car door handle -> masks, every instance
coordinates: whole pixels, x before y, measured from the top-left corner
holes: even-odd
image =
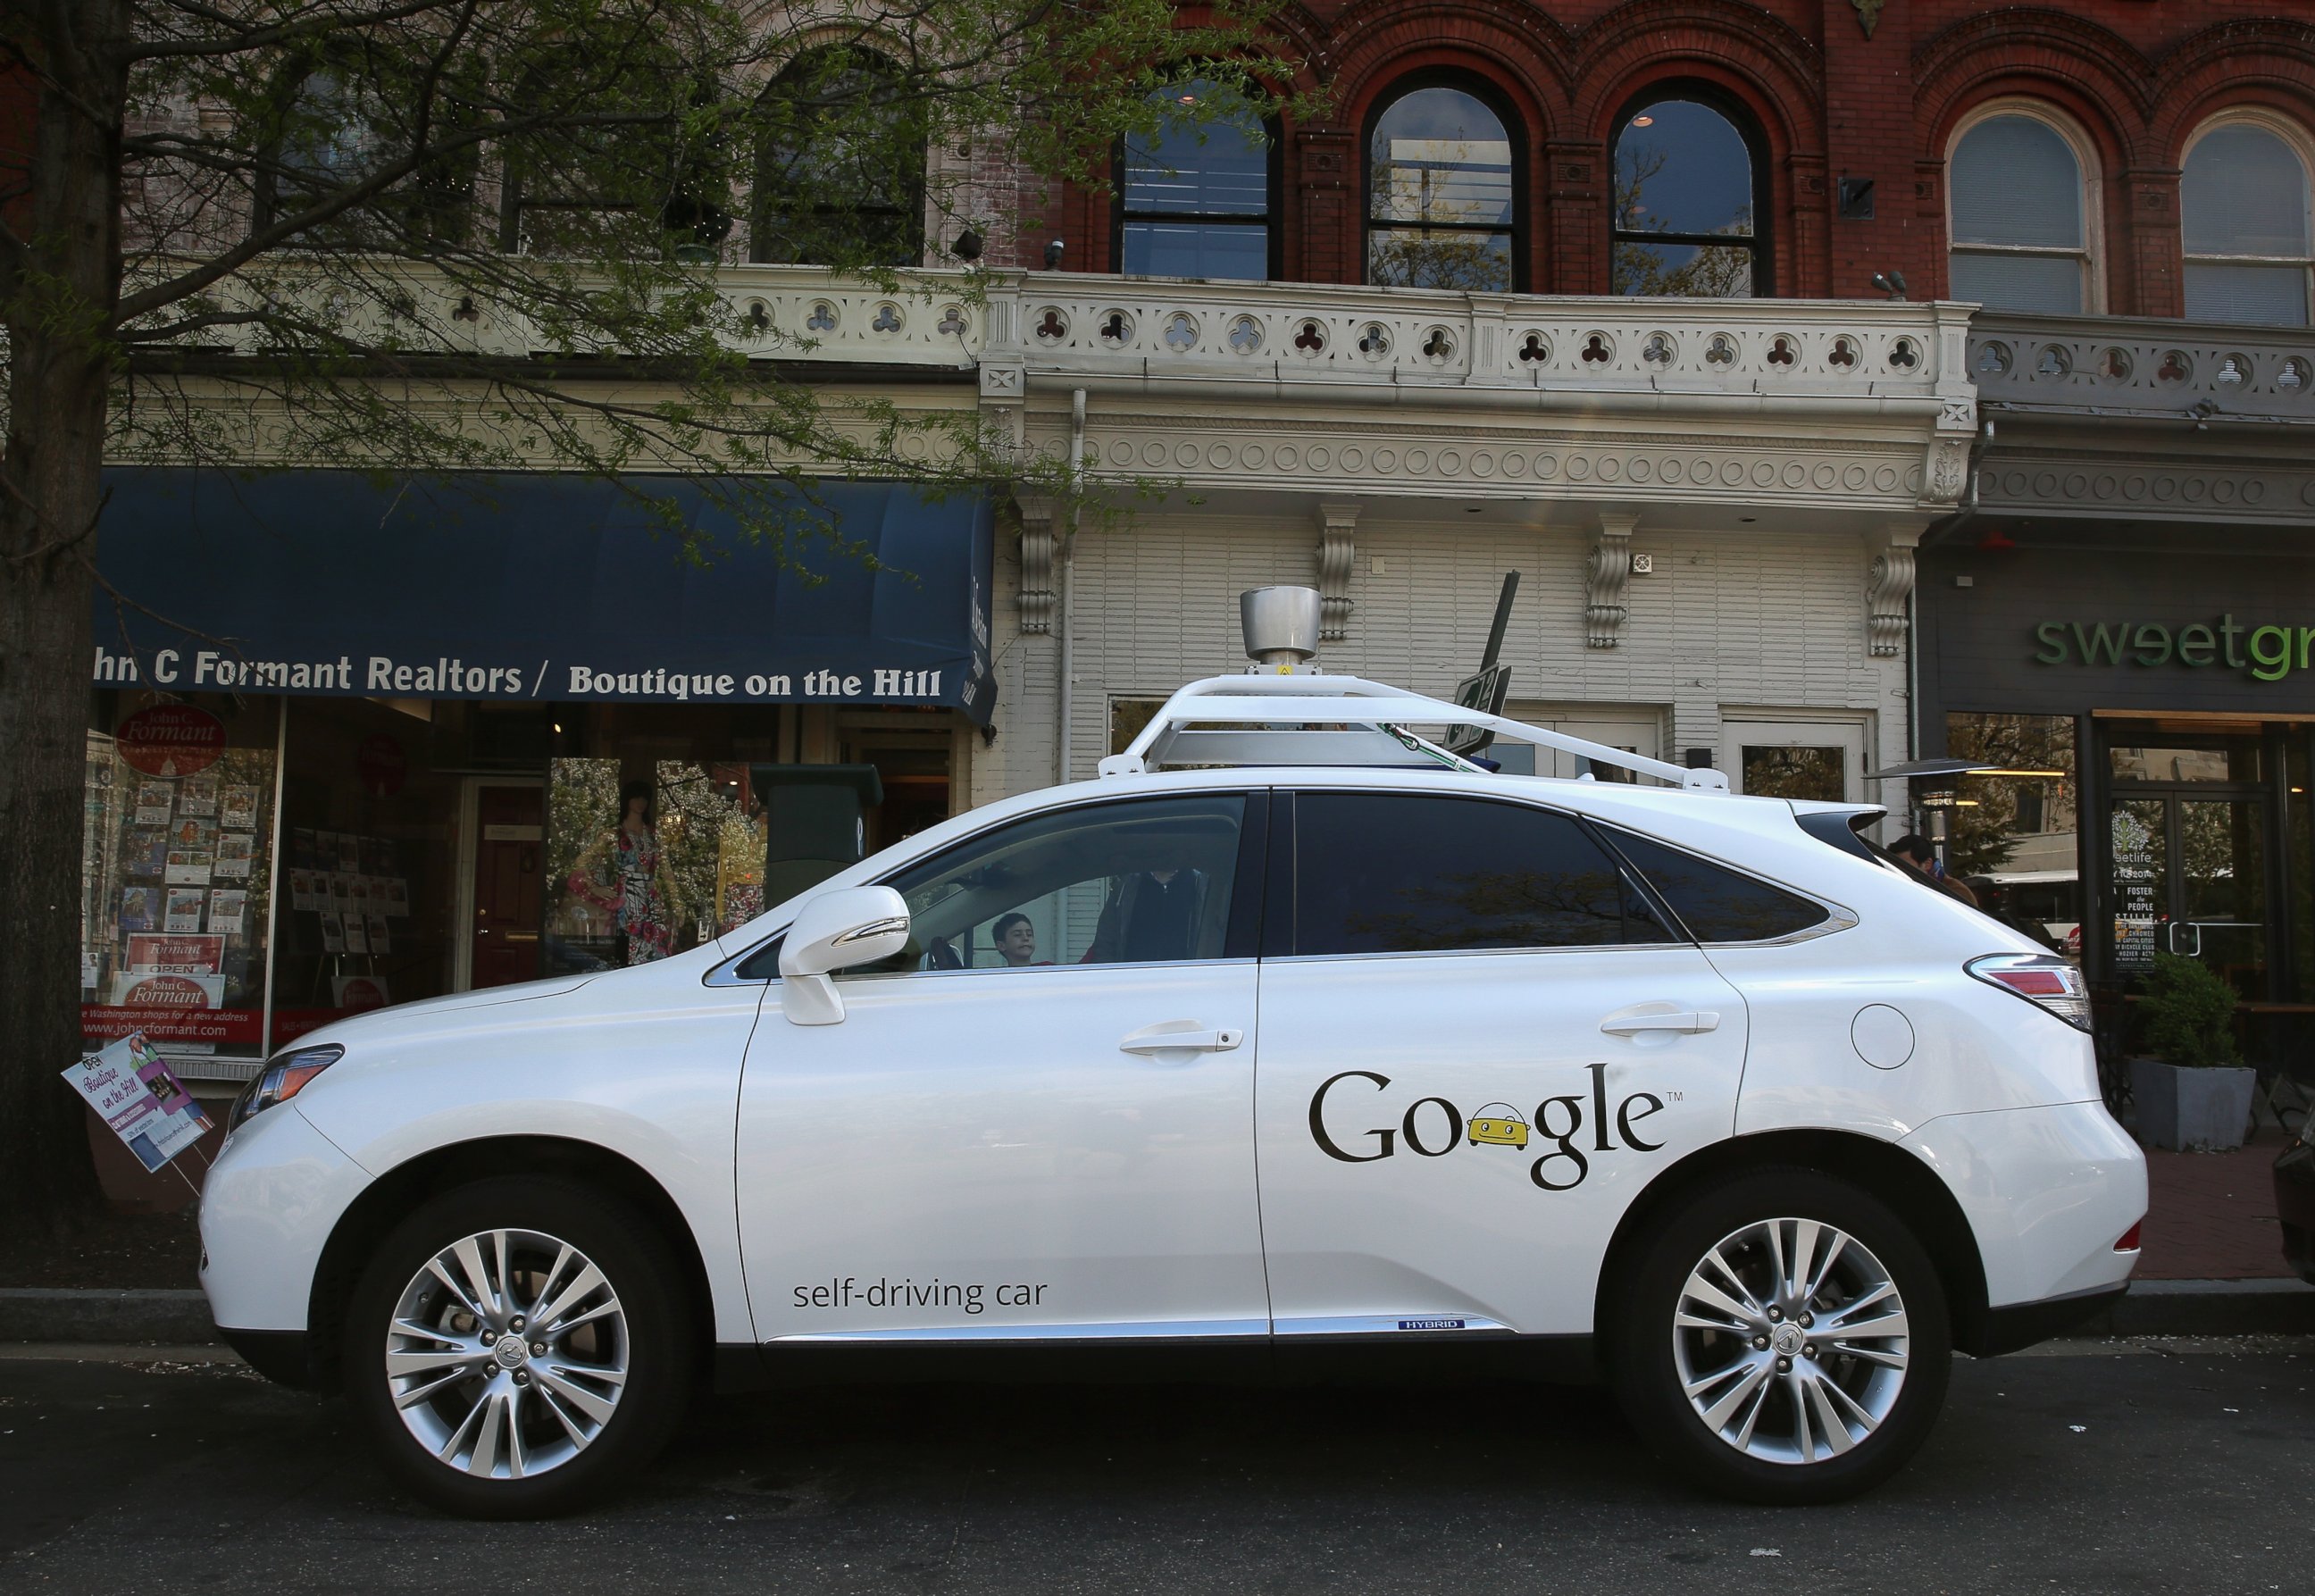
[[[1600,1028],[1602,1033],[1613,1035],[1631,1035],[1652,1033],[1699,1033],[1715,1031],[1720,1024],[1720,1014],[1713,1011],[1654,1013],[1613,1017],[1602,1022]]]
[[[1144,1056],[1174,1051],[1224,1051],[1237,1049],[1244,1038],[1243,1029],[1204,1028],[1197,1021],[1181,1020],[1158,1023],[1128,1034],[1119,1043],[1121,1051]]]

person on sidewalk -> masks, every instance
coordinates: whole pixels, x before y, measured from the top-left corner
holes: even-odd
[[[1927,837],[1910,832],[1891,844],[1889,851],[1894,856],[1920,873],[1932,886],[1974,908],[1978,906],[1977,897],[1965,884],[1947,875],[1937,856],[1934,844]]]

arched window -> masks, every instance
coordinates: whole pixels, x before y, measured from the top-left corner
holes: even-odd
[[[371,177],[382,164],[407,148],[407,135],[394,125],[393,112],[406,109],[402,83],[375,76],[360,58],[307,58],[291,66],[278,82],[257,163],[251,218],[253,230],[262,230]],[[440,156],[293,241],[306,245],[377,244],[395,235],[448,236],[465,226],[477,160],[474,148],[462,146]],[[438,138],[448,118],[433,125]]]
[[[1948,161],[1949,281],[1952,298],[1979,302],[1990,309],[2076,315],[2096,307],[2092,222],[2083,156],[2074,142],[2048,120],[2020,111],[2000,111],[1969,123],[1954,146]]]
[[[909,101],[894,93],[899,75],[890,61],[848,46],[808,51],[789,66],[762,97],[749,256],[761,262],[901,266],[921,265],[924,253],[926,137],[905,110]]]
[[[1436,86],[1415,89],[1391,102],[1375,121],[1368,143],[1367,280],[1372,284],[1467,290],[1510,290],[1514,285],[1515,192],[1513,144],[1502,119],[1476,96],[1455,87]]]
[[[1272,274],[1271,140],[1252,109],[1211,83],[1197,79],[1154,93],[1164,120],[1153,134],[1126,136],[1121,156],[1119,262],[1123,273],[1264,281]]]
[[[2310,322],[2311,205],[2308,162],[2295,142],[2266,122],[2246,119],[2222,121],[2201,133],[2186,154],[2181,182],[2186,313],[2189,318],[2302,326]]]
[[[1675,94],[1648,101],[1627,114],[1616,129],[1610,238],[1612,292],[1619,295],[1746,297],[1768,292],[1756,205],[1758,148],[1726,112],[1701,101]]]

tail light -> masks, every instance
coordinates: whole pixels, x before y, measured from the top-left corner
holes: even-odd
[[[1972,977],[2010,992],[2087,1033],[2091,1026],[2087,987],[2080,969],[2055,954],[2001,953],[1986,955],[1969,961],[1964,968]]]
[[[2142,1219],[2131,1226],[2114,1245],[2113,1250],[2117,1253],[2134,1253],[2140,1251],[2142,1246],[2142,1233],[2143,1222]]]

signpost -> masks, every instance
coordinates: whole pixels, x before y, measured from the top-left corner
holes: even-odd
[[[1502,714],[1508,693],[1510,668],[1498,662],[1512,606],[1521,575],[1514,570],[1504,576],[1480,669],[1459,682],[1450,696],[1454,704],[1491,714]],[[1495,737],[1492,730],[1474,725],[1449,727],[1440,745],[1450,753],[1467,758],[1484,754]]]
[[[64,1078],[77,1091],[151,1174],[195,1145],[213,1128],[212,1122],[141,1032],[122,1037],[62,1072]]]

